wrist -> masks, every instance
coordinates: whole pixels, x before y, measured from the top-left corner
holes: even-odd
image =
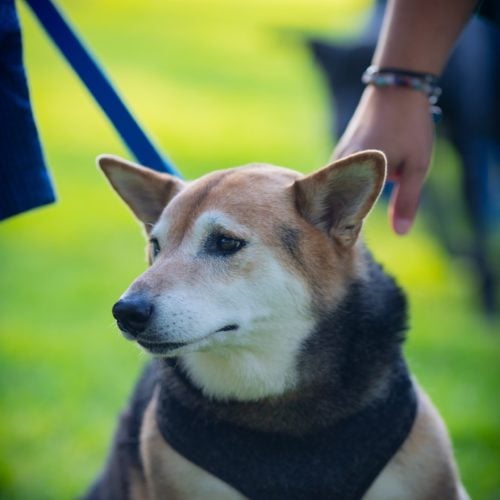
[[[415,106],[419,107],[428,112],[429,104],[428,98],[422,93],[410,88],[394,86],[379,87],[371,85],[367,85],[365,89],[363,95],[368,100],[382,103],[386,102],[391,103],[396,106],[402,106],[403,109],[409,106],[415,107]]]
[[[438,84],[438,78],[435,74],[396,67],[383,67],[372,65],[365,70],[362,76],[362,82],[367,85],[373,85],[379,87],[395,86],[400,87],[406,87],[424,93],[428,98],[431,103],[436,103],[441,93],[441,89]]]
[[[362,82],[369,88],[373,87],[378,90],[381,95],[400,95],[402,90],[411,91],[403,94],[408,97],[417,94],[426,99],[428,108],[434,122],[438,122],[441,116],[441,109],[437,106],[437,102],[441,93],[441,89],[438,84],[438,78],[435,74],[424,73],[406,69],[389,67],[380,67],[372,65],[366,69],[362,76]],[[391,93],[386,92],[382,93],[382,91],[387,91],[391,89]]]

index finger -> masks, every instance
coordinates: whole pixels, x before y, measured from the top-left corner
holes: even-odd
[[[406,166],[400,172],[392,194],[389,209],[389,213],[393,229],[397,234],[402,235],[407,234],[413,224],[419,205],[421,191],[425,180],[427,170],[426,168]]]

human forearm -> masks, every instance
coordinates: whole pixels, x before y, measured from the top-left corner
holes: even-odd
[[[477,0],[389,0],[382,30],[373,59],[373,64],[382,67],[396,67],[440,75],[455,42],[477,3]]]

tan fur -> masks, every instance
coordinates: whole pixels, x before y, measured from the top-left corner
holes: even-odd
[[[378,197],[385,182],[386,170],[386,161],[384,156],[375,154],[371,151],[366,151],[350,157],[340,160],[321,170],[295,182],[294,187],[298,208],[306,220],[320,227],[330,235],[343,251],[350,249],[357,239],[364,219],[372,208]]]
[[[134,468],[129,469],[129,496],[130,500],[148,500],[149,496],[145,479],[141,471]]]
[[[426,500],[467,500],[468,496],[461,486],[451,450],[451,444],[444,424],[439,414],[426,394],[417,385],[419,401],[418,413],[412,431],[401,448],[390,461],[365,495],[365,500]]]
[[[96,160],[108,178],[111,184],[124,200],[138,219],[144,223],[147,231],[158,218],[165,205],[183,188],[184,183],[175,177],[160,173],[112,155],[101,155]]]

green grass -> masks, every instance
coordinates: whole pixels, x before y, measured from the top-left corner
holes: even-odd
[[[0,225],[0,450],[0,498],[13,499],[70,499],[85,489],[102,464],[117,416],[145,357],[116,333],[109,307],[145,265],[143,245],[139,227],[94,167],[94,156],[105,151],[127,155],[115,134],[24,8],[20,4],[32,94],[45,149],[60,196],[56,205],[11,219]],[[299,36],[300,32],[321,31],[343,35],[359,27],[359,15],[366,2],[345,2],[338,0],[281,0],[248,2],[221,0],[171,2],[109,1],[62,2],[141,120],[188,178],[213,170],[260,159],[310,172],[325,163],[331,148],[327,134],[328,113],[323,88]],[[372,214],[365,236],[378,257],[406,288],[412,305],[412,326],[407,351],[411,366],[440,409],[450,429],[465,484],[474,499],[500,499],[500,403],[498,399],[500,346],[498,326],[486,323],[477,312],[476,293],[467,267],[446,255],[421,223],[409,237],[399,238],[390,233],[382,207]],[[443,148],[439,160],[446,164],[453,162],[453,156]]]

